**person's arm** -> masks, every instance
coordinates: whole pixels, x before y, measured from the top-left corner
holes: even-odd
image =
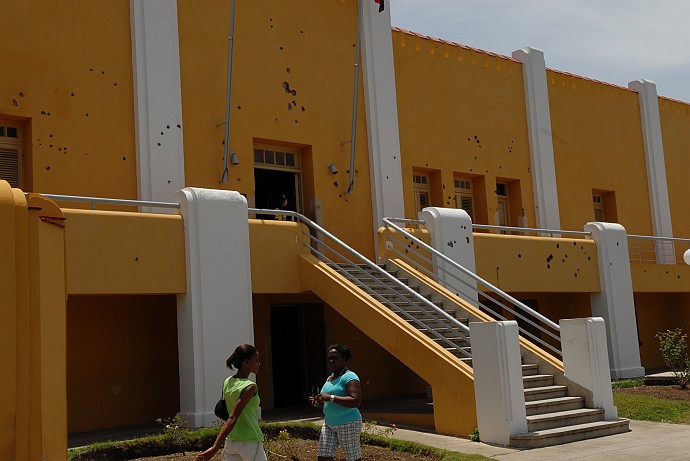
[[[228,419],[222,427],[215,441],[213,446],[196,456],[195,461],[203,461],[210,460],[223,445],[226,438],[233,429],[236,424],[239,417],[249,401],[257,391],[257,387],[255,384],[251,384],[244,389],[236,402]]]
[[[357,408],[361,403],[362,396],[361,387],[359,380],[353,379],[347,383],[346,390],[348,395],[344,396],[333,396],[333,400],[331,400],[331,394],[322,393],[317,396],[317,399],[322,402],[331,401],[347,408]]]

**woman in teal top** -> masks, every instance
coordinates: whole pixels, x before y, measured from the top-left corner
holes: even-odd
[[[239,371],[233,376],[226,378],[223,385],[223,393],[230,416],[221,429],[219,434],[212,447],[196,456],[195,461],[203,461],[210,460],[224,443],[223,461],[267,461],[263,446],[263,435],[258,424],[258,409],[260,401],[256,384],[248,378],[251,373],[257,374],[260,368],[259,353],[253,345],[244,344],[237,347],[234,352],[226,361],[228,368],[235,368]]]
[[[323,409],[325,420],[319,439],[318,461],[333,461],[336,449],[339,444],[343,448],[347,461],[359,461],[361,457],[360,435],[362,428],[362,418],[358,408],[361,402],[361,386],[358,376],[347,368],[346,364],[352,356],[350,349],[345,345],[339,344],[330,345],[327,351],[328,368],[331,373],[319,394],[310,398],[310,404],[317,405],[324,401]]]

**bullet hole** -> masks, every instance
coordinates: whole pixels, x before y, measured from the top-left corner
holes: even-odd
[[[237,107],[238,110],[241,110],[241,106],[239,104]]]
[[[269,18],[269,21],[272,22],[272,18]]]
[[[160,141],[158,144],[157,142],[157,146],[161,146],[161,145]]]
[[[95,70],[92,68],[90,68],[89,71],[92,72]]]
[[[134,260],[137,261],[140,259],[137,257],[136,256]]]
[[[389,176],[386,176],[386,179],[389,179]]]
[[[62,148],[58,148],[58,151],[61,152],[62,150]]]
[[[521,258],[522,257],[520,253],[518,254],[518,258]]]
[[[564,256],[567,260],[568,256],[566,253]]]
[[[468,244],[470,243],[469,237],[465,237],[467,245]]]
[[[118,86],[118,83],[116,82],[113,83],[114,86]]]
[[[502,166],[499,166],[499,169],[502,169]]]
[[[301,106],[301,111],[304,112],[306,110],[304,106]]]
[[[275,118],[276,123],[278,120],[278,118]]]
[[[289,82],[285,81],[282,84],[282,86],[287,94],[291,92]]]
[[[553,255],[550,254],[546,259],[546,262],[549,263],[553,260]]]
[[[342,194],[339,194],[339,198],[342,198]]]
[[[574,273],[574,277],[578,277],[578,274],[576,273]]]
[[[591,257],[588,256],[587,260],[588,258],[588,261],[591,261]]]
[[[166,181],[169,183],[167,184],[171,184],[171,180]]]
[[[562,259],[562,263],[565,263],[565,259]]]
[[[289,102],[287,106],[289,111],[293,110],[292,109],[292,104],[290,103]]]
[[[159,133],[162,135],[164,135],[164,132]]]
[[[46,115],[46,112],[45,111],[41,111],[42,116],[43,115]]]
[[[287,67],[286,70],[287,73],[290,73],[291,71],[290,67]]]
[[[279,49],[282,51],[283,49],[282,45]]]
[[[73,93],[71,93],[71,96],[73,97],[76,95]]]
[[[23,92],[20,91],[18,94],[19,97],[23,97],[25,96]]]
[[[428,167],[430,165],[427,163],[424,165]]]
[[[90,115],[87,113],[84,115],[87,117]]]
[[[270,28],[273,28],[275,26],[271,25],[270,24]]]
[[[166,128],[169,129],[170,129],[170,125],[166,125]]]
[[[103,71],[101,71],[101,74],[103,75],[106,73]]]
[[[473,170],[471,167],[469,171],[472,172]]]
[[[393,158],[396,159],[397,158],[394,154]]]
[[[54,146],[51,144],[48,146],[51,148]]]
[[[12,99],[12,105],[16,107],[17,105],[18,107],[18,103],[16,99]]]
[[[303,30],[300,30],[300,34],[303,34],[304,33]]]
[[[297,124],[298,122],[298,120],[294,120],[294,123]]]
[[[611,267],[613,265],[611,261],[610,264]]]
[[[48,171],[52,168],[49,166],[47,166],[46,169]]]
[[[446,205],[450,205],[450,202],[449,201],[445,202],[448,204]]]
[[[467,141],[469,142],[472,140],[469,138],[467,138]]]
[[[49,116],[52,114],[49,112],[48,111],[46,115]]]
[[[449,241],[448,243],[447,241],[447,247],[448,245],[451,249],[452,248],[454,247],[454,243],[453,241]]]
[[[296,96],[297,93],[296,90],[295,91],[294,89],[290,91],[290,93],[292,96]]]
[[[584,250],[584,246],[581,246],[581,250]]]
[[[556,248],[560,248],[560,244],[558,242],[556,245]]]
[[[547,264],[547,269],[550,269],[551,268],[550,264]]]
[[[355,170],[355,174],[358,174],[358,170],[356,168]]]
[[[573,242],[573,245],[575,246],[578,244],[575,242]]]

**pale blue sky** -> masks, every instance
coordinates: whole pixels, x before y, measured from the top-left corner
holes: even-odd
[[[568,0],[386,0],[392,16],[392,25],[434,37],[440,38],[508,56],[515,50],[528,46],[544,51],[547,67],[626,87],[629,81],[644,78],[655,82],[659,95],[690,102],[690,0]]]

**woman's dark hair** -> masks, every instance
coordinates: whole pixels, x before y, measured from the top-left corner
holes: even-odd
[[[240,369],[244,361],[252,358],[257,352],[257,350],[255,346],[248,344],[243,344],[238,346],[230,357],[226,361],[226,366],[229,368],[233,368]]]
[[[339,351],[338,352],[344,360],[348,361],[352,358],[354,354],[351,351],[347,345],[341,344],[336,344],[338,343],[330,345],[327,349],[327,352],[334,349],[334,350]]]

